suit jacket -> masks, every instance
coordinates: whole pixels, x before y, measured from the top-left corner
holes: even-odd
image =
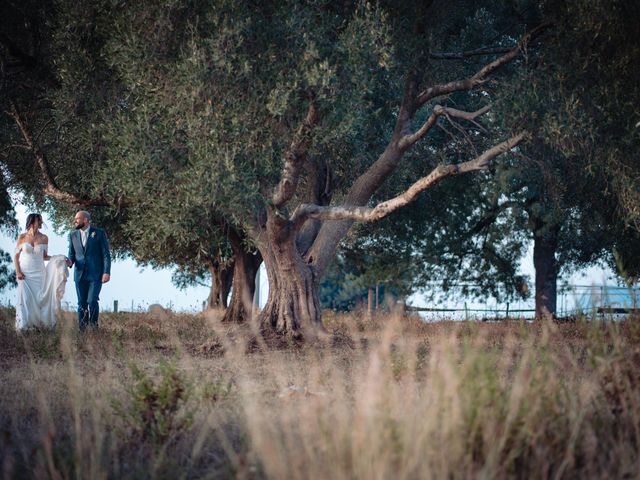
[[[69,252],[68,257],[75,267],[74,276],[74,282],[81,280],[88,281],[102,281],[102,274],[110,274],[111,260],[108,241],[106,234],[102,229],[90,226],[85,247],[83,249],[81,238],[81,234],[80,230],[73,231],[69,236]]]

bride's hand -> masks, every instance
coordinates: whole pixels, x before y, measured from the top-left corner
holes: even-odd
[[[17,272],[16,275],[17,279],[19,280],[23,280],[25,279],[25,275],[21,272]]]

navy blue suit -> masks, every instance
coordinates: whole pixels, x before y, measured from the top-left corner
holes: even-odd
[[[97,327],[99,312],[99,295],[102,285],[102,274],[110,274],[111,260],[107,236],[102,229],[90,226],[88,232],[86,246],[82,247],[81,230],[75,230],[69,236],[69,251],[68,258],[75,267],[74,276],[78,298],[78,314],[80,330],[84,330],[88,324]]]

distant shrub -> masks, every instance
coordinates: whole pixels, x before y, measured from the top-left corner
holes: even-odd
[[[155,380],[136,365],[131,365],[132,383],[126,387],[128,397],[125,402],[114,400],[113,405],[114,411],[124,420],[126,433],[134,438],[149,441],[153,444],[160,444],[166,441],[173,434],[190,427],[192,423],[192,414],[186,410],[185,406],[189,395],[189,388],[184,378],[177,370],[176,365],[162,360],[159,366],[159,379]]]
[[[232,395],[234,387],[233,380],[220,377],[213,381],[205,383],[202,389],[202,398],[215,404],[226,399]]]

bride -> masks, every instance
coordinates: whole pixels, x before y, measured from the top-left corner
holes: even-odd
[[[64,255],[48,256],[48,237],[39,231],[43,223],[41,214],[32,213],[27,216],[25,233],[20,234],[15,251],[14,262],[18,282],[16,308],[16,329],[23,330],[32,327],[54,327],[60,310],[60,303],[64,293],[68,272]],[[50,261],[45,268],[44,260]]]

